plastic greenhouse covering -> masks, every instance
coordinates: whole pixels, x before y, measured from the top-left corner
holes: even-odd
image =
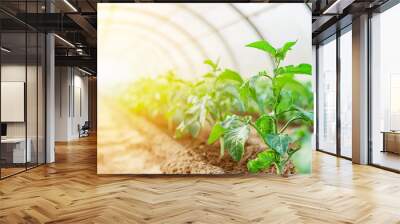
[[[203,63],[204,59],[220,60],[220,64],[224,67],[228,67],[240,72],[243,76],[250,76],[262,69],[271,67],[271,59],[267,56],[245,47],[248,43],[263,39],[267,40],[275,46],[279,46],[290,40],[297,40],[296,50],[287,57],[286,63],[308,62],[311,57],[311,48],[310,37],[311,23],[307,20],[311,18],[311,12],[305,4],[275,4],[253,3],[219,4],[191,3],[183,4],[128,4],[121,8],[116,4],[109,5],[105,4],[100,5],[98,19],[102,21],[99,25],[99,49],[100,53],[110,52],[123,55],[125,50],[129,48],[134,57],[124,58],[118,58],[117,66],[110,67],[106,66],[108,60],[113,58],[99,57],[99,70],[108,73],[117,72],[121,69],[119,76],[130,75],[138,76],[147,75],[157,75],[169,70],[175,70],[179,75],[189,77],[202,74],[207,68]],[[105,46],[100,44],[107,39],[107,43],[123,44],[125,47]],[[104,7],[112,7],[107,10],[100,10]],[[126,35],[118,35],[122,31]],[[129,70],[129,73],[123,72]]]

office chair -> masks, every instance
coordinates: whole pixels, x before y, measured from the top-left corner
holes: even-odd
[[[85,121],[85,122],[82,127],[79,127],[81,125],[78,125],[79,132],[79,138],[82,137],[87,137],[89,134],[90,126],[89,121]]]

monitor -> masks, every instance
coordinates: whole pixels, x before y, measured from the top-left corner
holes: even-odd
[[[7,136],[7,124],[5,123],[1,123],[1,134],[2,138],[3,136]]]

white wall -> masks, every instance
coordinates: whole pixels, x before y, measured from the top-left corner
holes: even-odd
[[[86,77],[81,76],[80,72],[77,76],[75,72],[74,79],[74,96],[72,96],[74,100],[74,102],[70,105],[74,104],[74,106],[71,111],[72,111],[71,127],[72,127],[71,131],[71,135],[75,138],[79,137],[78,126],[78,124],[82,126],[86,120],[87,122],[88,120],[88,78]]]
[[[76,68],[66,67],[56,67],[56,80],[55,87],[56,85],[55,98],[55,141],[69,141],[79,138],[78,125],[83,125],[88,119],[88,78]]]
[[[70,75],[69,68],[65,67],[56,67],[55,72],[55,141],[68,141],[69,124],[68,126],[69,110],[69,98],[68,91],[69,93]]]

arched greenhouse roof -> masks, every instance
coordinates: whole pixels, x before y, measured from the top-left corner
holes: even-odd
[[[311,12],[305,4],[247,3],[233,3],[210,4],[205,3],[155,4],[142,3],[144,4],[99,4],[98,21],[99,40],[98,44],[99,60],[99,72],[113,73],[119,67],[130,70],[129,75],[156,75],[173,69],[182,76],[193,76],[200,75],[208,69],[203,63],[204,59],[220,60],[221,67],[233,69],[248,77],[263,69],[271,68],[271,60],[268,56],[257,50],[244,47],[248,43],[263,39],[267,40],[278,48],[287,41],[298,40],[292,52],[288,54],[286,63],[292,64],[305,63],[311,63]],[[106,65],[110,60],[114,60],[111,67]]]

